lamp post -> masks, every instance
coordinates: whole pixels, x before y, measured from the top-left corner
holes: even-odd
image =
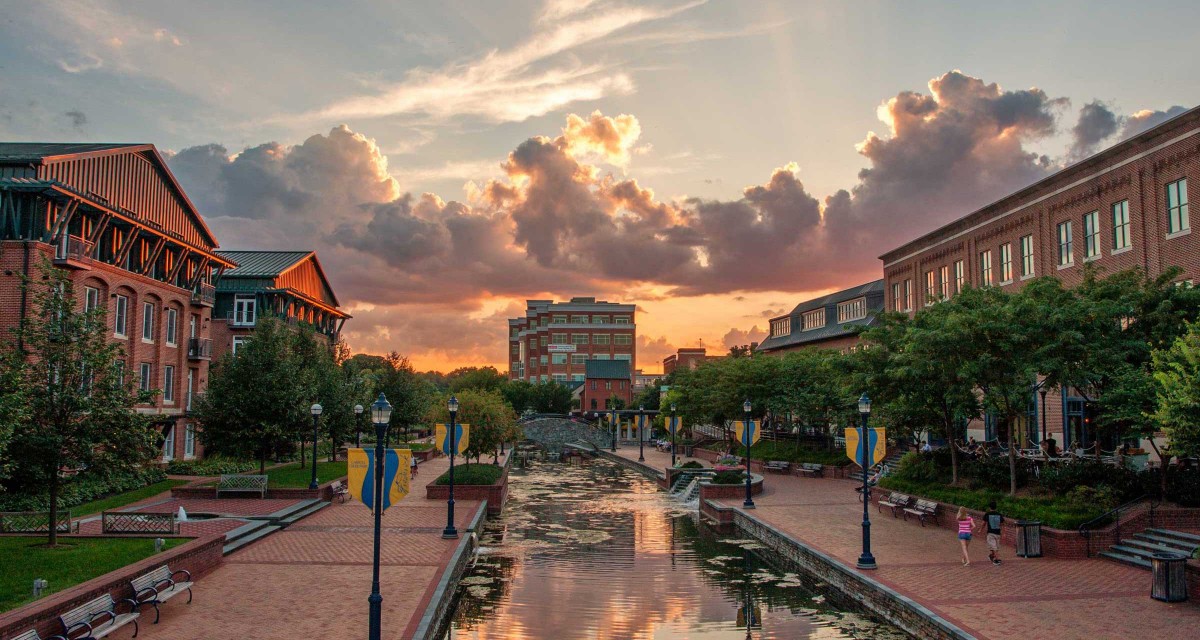
[[[676,421],[676,405],[672,402],[671,409],[671,420],[670,427],[672,443],[671,445],[672,461],[672,467],[676,466],[676,432],[678,427]]]
[[[1046,401],[1047,389],[1043,386],[1040,390],[1042,417],[1042,439],[1043,447],[1047,437],[1046,406]]]
[[[365,408],[360,404],[356,404],[353,409],[355,414],[356,432],[356,448],[361,448],[361,434],[362,430],[361,425],[361,418]]]
[[[447,506],[447,524],[442,535],[442,539],[458,539],[458,533],[454,523],[454,462],[458,440],[455,436],[455,421],[459,406],[457,398],[452,395],[448,402],[450,420],[447,437],[450,451],[449,482],[449,496]]]
[[[747,398],[743,404],[745,419],[743,434],[743,443],[746,448],[746,471],[744,508],[749,509],[755,508],[751,492],[751,451],[750,447],[752,439],[751,436],[751,403]]]
[[[384,467],[384,448],[383,443],[389,423],[392,407],[382,392],[371,406],[371,417],[376,433],[374,460],[375,466],[373,499],[374,527],[373,568],[372,590],[369,599],[369,640],[381,640],[381,601],[379,572],[380,562],[380,550],[382,499]]]
[[[867,448],[869,444],[867,433],[867,427],[871,404],[868,395],[864,392],[858,402],[858,406],[861,419],[860,436],[861,457],[859,461],[862,468],[863,490],[862,553],[857,563],[857,567],[864,570],[877,568],[876,561],[870,550],[870,525],[868,508],[869,502],[868,469],[867,461],[869,457]]]
[[[313,404],[310,409],[313,419],[313,439],[311,479],[309,489],[314,490],[318,489],[317,476],[317,456],[318,432],[319,418],[323,409],[320,404]]]
[[[617,442],[619,435],[619,427],[617,423],[617,411],[615,407],[611,407],[611,420],[613,431],[613,436],[611,450],[614,453],[617,449]]]
[[[645,420],[644,407],[639,405],[637,436],[639,441],[639,462],[644,462],[644,432],[643,434]]]

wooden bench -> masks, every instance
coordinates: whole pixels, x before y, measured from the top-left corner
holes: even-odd
[[[918,499],[913,507],[907,507],[903,509],[906,521],[909,514],[915,515],[919,519],[921,526],[924,526],[926,518],[931,518],[936,525],[940,506],[938,502],[922,499]]]
[[[806,476],[819,477],[823,477],[823,465],[816,463],[800,463],[798,470],[800,473]]]
[[[886,500],[881,497],[877,504],[878,509],[880,512],[883,506],[887,506],[891,508],[894,518],[898,516],[901,511],[909,506],[912,501],[911,496],[897,492],[892,492]]]
[[[11,640],[65,640],[67,639],[60,635],[51,636],[43,639],[37,632],[36,629],[31,629],[17,636],[13,636]]]
[[[342,503],[344,503],[349,495],[349,491],[347,486],[339,480],[332,483],[330,486],[331,495],[339,498]]]
[[[220,478],[216,492],[218,498],[222,492],[258,493],[264,499],[268,486],[268,476],[262,475],[222,474]]]
[[[156,612],[155,625],[159,622],[160,613],[159,606],[185,590],[189,594],[188,604],[192,603],[192,584],[190,571],[184,570],[179,570],[172,572],[167,565],[163,565],[132,580],[131,585],[134,591],[134,600],[138,603],[139,607],[147,605],[153,606]],[[176,582],[174,577],[182,573],[185,577],[184,581]]]
[[[773,471],[783,473],[787,473],[790,469],[790,463],[786,461],[771,460],[764,463],[764,471]]]
[[[63,628],[63,636],[67,638],[84,639],[101,638],[132,622],[135,628],[133,638],[138,635],[138,603],[131,599],[122,599],[120,602],[130,605],[130,613],[116,614],[116,603],[110,594],[105,594],[83,604],[62,614],[58,618]]]

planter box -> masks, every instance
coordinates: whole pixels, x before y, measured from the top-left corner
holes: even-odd
[[[283,499],[298,500],[315,499],[329,501],[334,497],[330,487],[334,482],[346,483],[347,477],[343,477],[320,485],[316,491],[306,488],[271,488],[268,484],[268,488],[265,499]],[[172,497],[177,498],[210,499],[216,499],[216,482],[212,484],[200,485],[188,485],[171,489]],[[242,493],[224,493],[220,499],[245,499],[256,500],[261,498],[256,494]]]
[[[455,482],[455,500],[487,500],[487,511],[489,516],[499,515],[502,511],[508,495],[508,469],[506,466],[503,474],[497,482],[491,485],[466,485]],[[427,499],[445,501],[449,499],[449,485],[437,485],[434,481],[426,485]]]
[[[744,498],[745,494],[745,482],[734,485],[701,484],[699,497],[702,504],[705,500],[714,499],[731,499]],[[763,482],[761,477],[752,477],[751,490],[751,495],[758,495],[762,493],[763,489]]]

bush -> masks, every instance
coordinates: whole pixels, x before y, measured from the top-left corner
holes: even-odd
[[[976,490],[945,485],[940,483],[926,484],[906,481],[891,476],[880,481],[880,487],[932,500],[977,510],[986,510],[990,501],[995,500],[1001,513],[1011,520],[1025,519],[1038,520],[1050,527],[1069,530],[1073,530],[1083,523],[1103,514],[1107,509],[1095,504],[1082,505],[1069,501],[1065,497],[1037,496],[1010,496],[1003,491],[991,490]]]
[[[58,509],[63,510],[115,494],[137,489],[165,480],[167,475],[159,467],[146,467],[135,470],[116,472],[106,472],[90,470],[81,473],[61,484]],[[7,493],[0,496],[0,510],[9,511],[44,511],[49,509],[49,493],[37,494],[22,493]]]
[[[241,460],[220,455],[216,455],[199,460],[173,460],[167,464],[167,473],[178,475],[213,476],[224,474],[237,474],[258,468],[258,462],[251,460]]]
[[[1185,507],[1200,507],[1200,470],[1193,469],[1188,471],[1175,471],[1169,474],[1166,495],[1166,499]]]
[[[1043,489],[1059,495],[1065,495],[1077,487],[1085,486],[1096,488],[1107,486],[1113,490],[1119,503],[1135,499],[1144,493],[1143,482],[1135,472],[1123,467],[1117,467],[1090,460],[1083,460],[1067,464],[1051,465],[1042,469],[1038,483]]]
[[[1073,488],[1066,494],[1065,503],[1076,510],[1085,511],[1092,509],[1108,511],[1120,505],[1122,499],[1111,486],[1101,484],[1095,487],[1082,485]]]
[[[731,470],[717,472],[711,479],[709,483],[718,485],[741,484],[745,482],[744,472]]]
[[[493,485],[502,477],[504,471],[503,467],[487,463],[473,463],[455,466],[455,485]],[[435,480],[437,485],[449,485],[449,470]]]
[[[907,481],[922,483],[934,483],[947,482],[949,478],[938,465],[931,454],[912,451],[907,453],[902,457],[892,475],[897,478]]]
[[[993,489],[1007,491],[1010,486],[1010,476],[1009,461],[1007,456],[981,458],[977,460],[967,460],[962,466],[962,476],[968,480],[971,487],[977,489]],[[1027,486],[1030,476],[1030,465],[1027,460],[1019,458],[1016,461],[1016,478],[1018,487]]]
[[[696,461],[689,461],[678,466],[678,468],[683,469],[696,469],[703,468],[703,466],[700,462]]]

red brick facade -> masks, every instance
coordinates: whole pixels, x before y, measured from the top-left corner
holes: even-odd
[[[609,410],[609,399],[615,396],[621,400],[621,407],[628,408],[637,408],[630,406],[633,398],[632,384],[630,380],[621,378],[588,378],[580,389],[580,410],[584,412],[601,411]]]
[[[509,340],[510,379],[523,379],[535,383],[540,381],[583,382],[587,360],[628,360],[630,373],[636,368],[636,305],[597,301],[593,298],[573,298],[570,302],[557,303],[547,300],[529,300],[525,317],[508,320]]]
[[[693,369],[705,362],[712,359],[716,359],[722,356],[707,356],[705,348],[680,348],[677,353],[666,357],[663,361],[663,372],[665,376],[680,368]]]

